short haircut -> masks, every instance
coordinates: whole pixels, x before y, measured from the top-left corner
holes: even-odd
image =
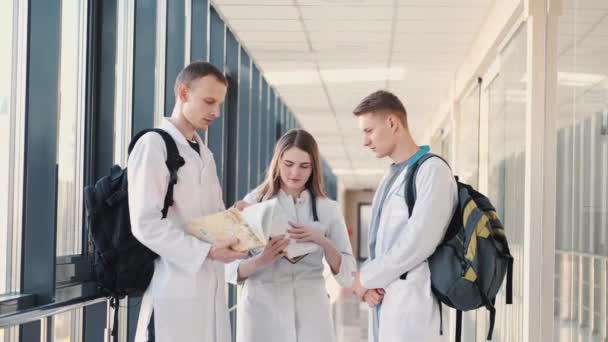
[[[175,93],[177,94],[178,85],[182,84],[189,87],[192,82],[200,78],[211,75],[218,81],[222,83],[227,86],[228,82],[226,77],[220,70],[210,63],[202,61],[196,61],[191,63],[181,70],[176,79],[174,89]]]
[[[392,114],[398,117],[406,128],[408,127],[407,120],[407,113],[403,104],[397,96],[388,91],[383,90],[379,90],[364,98],[353,111],[354,116],[358,116],[369,113],[380,114]]]

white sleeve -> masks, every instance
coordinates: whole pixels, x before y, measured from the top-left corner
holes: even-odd
[[[335,208],[333,218],[328,229],[328,237],[334,244],[336,248],[341,254],[341,260],[339,272],[333,276],[341,286],[346,288],[352,286],[352,272],[355,272],[357,267],[355,259],[353,255],[352,248],[344,218],[338,204],[332,200],[332,204]]]
[[[397,279],[404,273],[411,270],[429,258],[443,238],[453,214],[457,201],[457,187],[449,167],[442,161],[438,159],[428,161],[420,167],[416,180],[417,197],[414,209],[407,223],[406,229],[402,229],[395,244],[384,254],[370,261],[361,268],[360,278],[362,286],[369,289],[378,288],[386,288],[389,284]],[[408,211],[404,200],[404,210]]]
[[[259,188],[255,188],[246,195],[242,200],[250,204],[254,204],[259,202],[260,200],[259,196],[260,192],[258,189]]]
[[[145,134],[135,146],[128,159],[128,192],[131,227],[133,235],[143,244],[162,257],[183,270],[189,274],[194,275],[202,266],[212,245],[202,241],[189,234],[174,220],[170,218],[162,219],[162,210],[169,179],[169,172],[165,164],[166,150],[162,138],[156,134]]]
[[[247,259],[238,259],[234,261],[225,265],[225,276],[226,282],[236,285],[238,285],[239,284],[238,279],[238,270],[240,266],[240,263],[246,260]]]

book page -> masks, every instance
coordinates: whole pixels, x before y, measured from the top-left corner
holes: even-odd
[[[261,232],[257,228],[250,225],[236,208],[232,208],[221,212],[196,219],[187,224],[187,231],[198,238],[212,243],[218,240],[235,237],[239,239],[239,243],[232,247],[233,249],[240,252],[247,252],[254,249],[266,246],[266,240]]]
[[[317,251],[320,247],[316,243],[310,242],[298,242],[294,239],[290,239],[289,244],[286,250],[287,254],[287,258],[292,260],[300,256]],[[287,231],[290,227],[288,219],[280,207],[278,206],[273,214],[273,218],[271,222],[270,232],[270,236],[273,236],[282,234],[289,235]]]

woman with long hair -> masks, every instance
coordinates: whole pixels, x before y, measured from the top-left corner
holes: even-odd
[[[264,250],[244,260],[237,261],[227,266],[228,281],[237,284],[244,284],[237,312],[237,342],[305,341],[328,342],[336,340],[331,313],[330,302],[323,275],[325,259],[333,275],[341,286],[350,288],[352,280],[351,272],[356,271],[356,265],[341,209],[338,203],[328,198],[323,191],[323,178],[318,148],[315,140],[307,131],[296,129],[288,132],[280,138],[275,147],[274,154],[268,169],[265,181],[234,206],[240,209],[258,202],[274,200],[282,215],[286,216],[290,226],[286,235],[272,236]],[[296,262],[292,259],[285,258],[285,250],[290,240],[313,243],[319,247],[307,254]]]

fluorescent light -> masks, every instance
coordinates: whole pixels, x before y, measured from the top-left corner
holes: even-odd
[[[605,80],[607,76],[603,74],[582,73],[564,72],[558,72],[558,84],[563,86],[578,87],[587,87],[595,85]],[[527,80],[526,78],[528,74],[526,72],[519,81],[526,84]]]
[[[563,86],[580,87],[587,87],[592,86],[599,83],[603,81],[607,76],[603,74],[575,73],[567,72],[558,72],[558,83]]]
[[[329,83],[363,82],[393,80],[391,81],[402,80],[404,76],[404,69],[400,67],[394,67],[388,68],[383,67],[379,68],[362,68],[340,69],[322,69],[321,74],[324,80]]]
[[[317,71],[313,69],[306,70],[302,70],[288,71],[281,71],[267,72],[266,77],[269,83],[276,85],[282,85],[305,84],[312,84],[320,82],[320,80]]]
[[[370,68],[357,68],[335,69],[320,69],[320,75],[326,83],[349,83],[362,82],[385,81],[387,80],[396,81],[404,79],[404,69],[401,67],[393,67],[389,68],[383,67],[372,67]],[[270,71],[265,74],[270,83],[277,85],[312,84],[320,82],[319,72],[314,69],[299,69],[301,70],[283,71]]]

